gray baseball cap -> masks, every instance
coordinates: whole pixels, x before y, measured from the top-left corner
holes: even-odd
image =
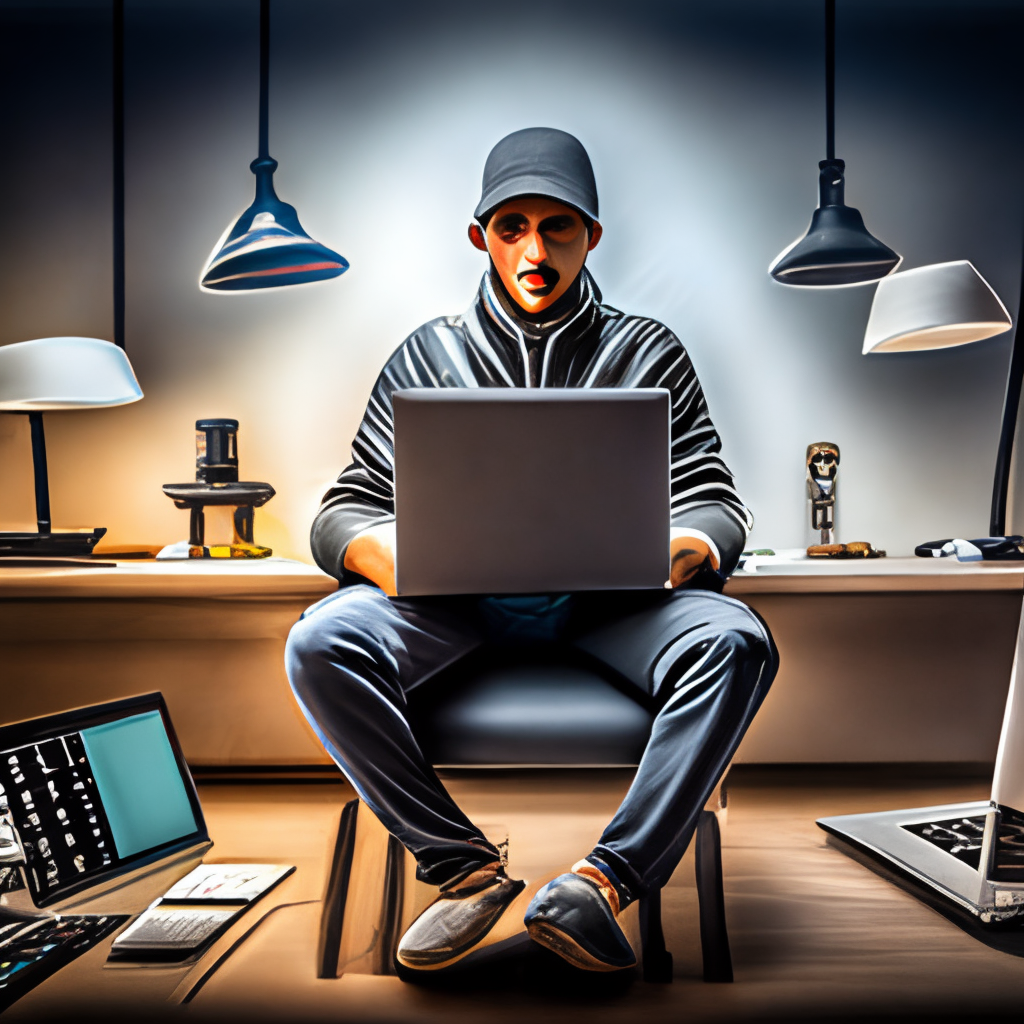
[[[516,197],[532,195],[548,197],[572,206],[593,221],[598,220],[598,199],[595,179],[590,159],[583,145],[571,134],[552,128],[535,127],[517,131],[500,140],[491,150],[484,167],[481,198],[473,215],[479,220],[483,220],[498,207]]]

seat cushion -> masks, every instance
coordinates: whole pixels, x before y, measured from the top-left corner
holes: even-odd
[[[431,763],[442,765],[636,765],[649,737],[652,714],[599,675],[585,667],[541,662],[487,667],[456,676],[453,682],[432,690],[429,683],[410,701],[417,735]]]

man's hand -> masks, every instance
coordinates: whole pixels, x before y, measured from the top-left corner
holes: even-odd
[[[671,538],[670,544],[670,577],[667,586],[674,589],[686,583],[694,576],[705,561],[709,561],[713,568],[717,568],[716,560],[708,544],[699,538],[685,535]]]
[[[357,573],[371,580],[389,596],[396,596],[395,569],[395,552],[396,534],[395,525],[393,521],[368,528],[356,535],[348,545],[344,560],[344,568]]]

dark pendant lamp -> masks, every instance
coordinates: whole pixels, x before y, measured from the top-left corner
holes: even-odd
[[[217,244],[201,275],[201,290],[219,292],[241,292],[315,282],[340,276],[350,265],[345,258],[312,239],[300,225],[295,208],[279,199],[274,191],[273,174],[279,164],[268,153],[268,103],[270,0],[260,0],[260,69],[259,156],[249,165],[256,177],[256,194],[253,204],[242,213]]]
[[[834,137],[835,27],[835,0],[825,0],[826,54],[826,159],[819,162],[819,207],[815,210],[807,233],[784,250],[769,267],[769,274],[782,284],[808,286],[841,286],[875,281],[886,276],[899,265],[902,257],[868,232],[859,211],[844,204],[844,161],[835,157]]]

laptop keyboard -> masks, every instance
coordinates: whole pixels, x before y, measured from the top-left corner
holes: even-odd
[[[978,815],[926,823],[903,825],[902,828],[921,838],[975,869],[979,869],[986,815]]]
[[[61,968],[95,945],[127,920],[127,915],[75,915],[39,918],[11,917],[0,912],[0,1011]]]
[[[931,843],[977,870],[980,865],[986,815],[977,815],[922,824],[902,825],[904,829]],[[1000,810],[999,829],[992,864],[987,873],[989,880],[1024,883],[1024,815],[1003,806]]]

